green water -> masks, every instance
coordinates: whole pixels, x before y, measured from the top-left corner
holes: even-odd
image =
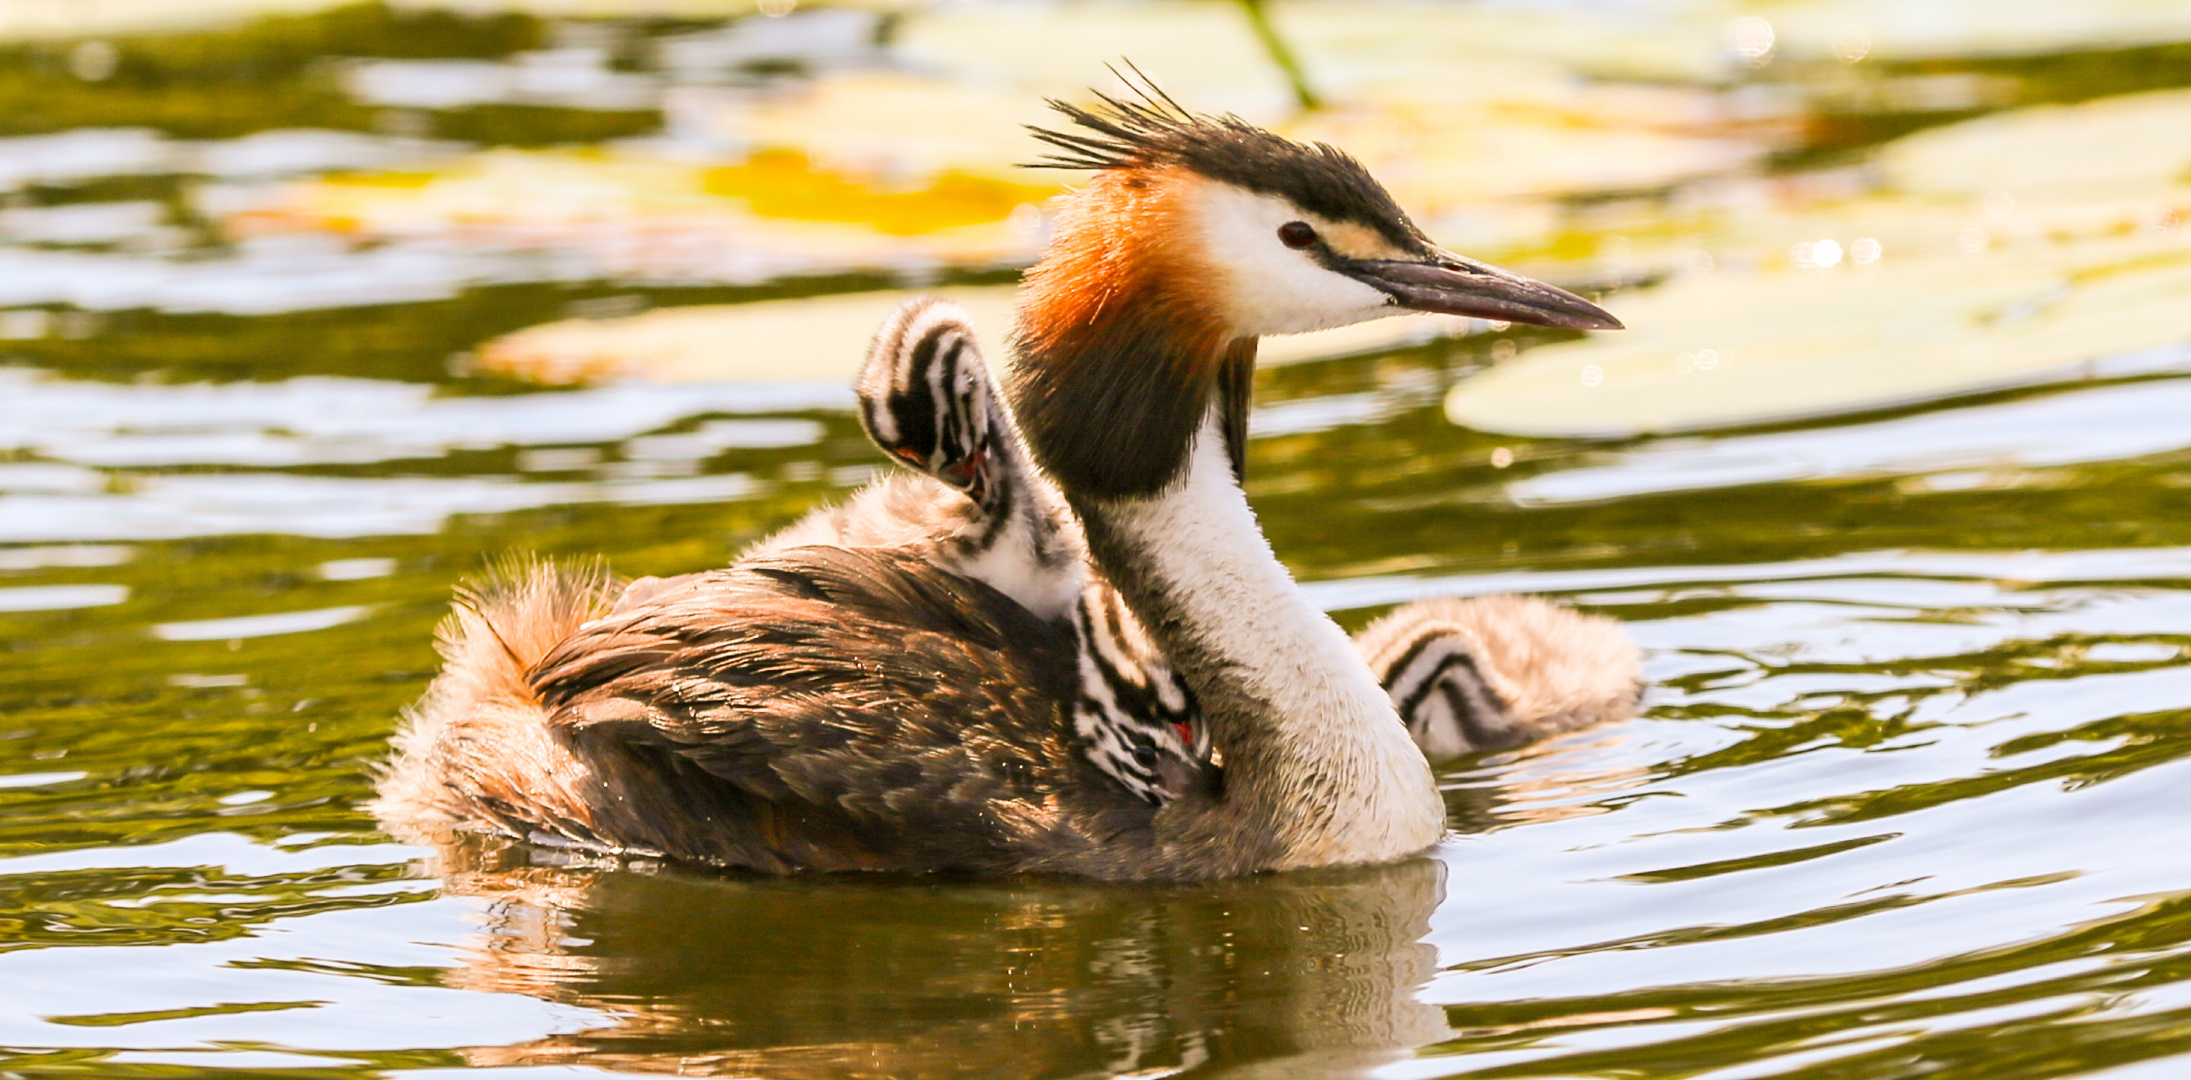
[[[152,201],[178,253],[145,255],[126,228],[86,240],[12,238],[0,257],[84,258],[72,299],[39,299],[60,262],[0,263],[0,291],[36,321],[0,322],[0,867],[0,1077],[413,1076],[495,1066],[525,1077],[617,1072],[784,1077],[1191,1075],[1687,1078],[2154,1078],[2180,1075],[2191,1046],[2191,668],[2191,356],[2182,345],[2116,360],[2105,375],[1797,423],[1628,440],[1534,439],[1454,427],[1443,394],[1488,362],[1556,339],[1511,331],[1261,372],[1248,488],[1278,553],[1347,626],[1418,596],[1534,590],[1622,618],[1647,652],[1651,687],[1641,719],[1443,770],[1454,835],[1429,856],[1397,866],[1156,889],[1046,881],[758,880],[483,841],[445,852],[394,844],[359,810],[398,714],[436,670],[430,637],[454,582],[507,550],[604,557],[628,576],[703,568],[860,482],[879,465],[835,385],[618,386],[549,391],[463,374],[462,355],[494,335],[579,312],[847,291],[901,280],[874,267],[765,282],[631,281],[543,271],[453,274],[440,294],[384,296],[442,263],[373,263],[387,248],[253,247],[201,208],[198,173],[136,165],[18,184],[9,209]],[[376,119],[324,83],[317,55],[492,59],[570,31],[522,17],[408,23],[370,7],[158,46],[123,40],[106,78],[71,75],[69,45],[22,46],[6,63],[0,95],[33,95],[5,123],[29,135],[147,126],[168,139],[224,139],[303,123],[377,139]],[[2177,44],[2119,44],[2046,53],[1881,62],[1882,77],[1976,71],[2023,87],[1995,108],[2191,83]],[[528,106],[535,114],[448,110],[431,135],[514,146],[605,138],[656,124],[654,113]],[[1983,110],[1834,112],[1765,169],[1840,169],[1877,141]],[[666,22],[617,24],[626,43],[705,27]],[[1630,214],[1683,204],[1678,191],[1626,195]],[[1580,282],[1601,267],[1552,261],[1531,269]],[[940,280],[1001,281],[1009,269],[962,267]],[[1577,198],[1574,229],[1604,204]]]

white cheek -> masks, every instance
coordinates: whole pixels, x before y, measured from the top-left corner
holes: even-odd
[[[1279,227],[1301,216],[1285,201],[1222,184],[1210,184],[1200,193],[1196,216],[1201,252],[1221,284],[1222,301],[1233,330],[1242,336],[1299,333],[1351,324],[1400,312],[1381,291],[1320,266],[1307,252],[1288,248],[1276,237]]]

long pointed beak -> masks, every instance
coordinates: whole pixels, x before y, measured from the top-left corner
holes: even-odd
[[[1426,261],[1396,260],[1350,260],[1336,269],[1386,293],[1397,306],[1419,311],[1460,315],[1534,325],[1591,330],[1624,329],[1620,320],[1596,305],[1562,289],[1448,252],[1441,251]]]

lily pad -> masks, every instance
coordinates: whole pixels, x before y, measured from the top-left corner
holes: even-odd
[[[2043,106],[2014,110],[1911,136],[1883,150],[1879,162],[1888,184],[1905,192],[1962,193],[2005,191],[2012,195],[2060,188],[2110,192],[2145,190],[2191,180],[2191,90],[2123,95],[2070,106]]]
[[[1877,59],[1908,59],[1947,56],[2061,51],[2079,47],[2098,47],[2134,41],[2151,42],[2191,38],[2191,8],[2166,0],[2096,0],[2075,4],[2003,4],[1989,0],[1929,0],[1921,4],[1898,0],[1796,0],[1763,9],[1782,39],[1782,51],[1818,56],[1849,55],[1852,39],[1863,43],[1862,56]]]
[[[466,155],[430,172],[363,174],[302,181],[227,222],[236,234],[326,231],[368,238],[447,236],[468,247],[565,250],[585,253],[614,276],[738,281],[791,273],[873,268],[1008,264],[1029,261],[1035,252],[1040,220],[1032,205],[1057,188],[950,171],[891,189],[817,166],[795,151],[766,151],[736,163],[682,161],[639,153],[497,150]]]
[[[741,304],[667,308],[623,318],[564,320],[522,330],[493,340],[477,351],[481,369],[550,385],[623,379],[675,382],[849,382],[864,357],[873,332],[899,303],[915,295],[938,295],[963,307],[976,327],[991,363],[1000,365],[1013,316],[1014,286],[872,292]],[[1470,320],[1446,316],[1402,316],[1338,329],[1265,340],[1258,356],[1264,364],[1281,364],[1375,351],[1467,332]]]
[[[564,320],[522,330],[488,342],[477,353],[480,368],[550,385],[632,378],[653,381],[783,381],[849,383],[882,320],[912,292],[875,292],[739,304],[666,308],[624,318]],[[1011,287],[977,287],[928,290],[965,308],[992,354],[1011,324]]]
[[[1698,242],[1742,257],[1719,260],[1738,269],[1682,276],[1611,303],[1630,330],[1538,349],[1453,389],[1445,405],[1453,422],[1482,430],[1538,435],[1615,436],[1738,425],[1881,407],[2061,377],[2089,362],[2191,340],[2191,254],[2180,222],[2191,221],[2191,94],[2168,93],[2030,109],[1916,135],[1884,149],[1877,171],[1891,187],[1862,197],[1737,215]],[[2086,139],[2077,132],[2088,122],[2106,139]]]

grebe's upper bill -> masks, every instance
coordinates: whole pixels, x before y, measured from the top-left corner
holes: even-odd
[[[1623,324],[1607,311],[1569,291],[1434,247],[1421,260],[1353,259],[1329,255],[1328,267],[1385,293],[1393,305],[1409,310],[1467,316],[1518,323],[1585,330],[1624,330]]]

